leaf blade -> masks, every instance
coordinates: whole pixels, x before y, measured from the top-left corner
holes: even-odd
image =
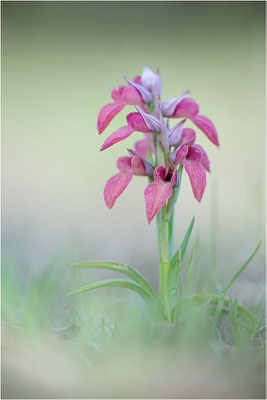
[[[84,286],[78,289],[76,289],[67,294],[66,296],[70,296],[78,294],[98,288],[103,287],[125,287],[133,290],[144,296],[150,297],[149,296],[149,294],[139,285],[133,281],[124,279],[107,279],[109,280],[104,280],[92,283]]]
[[[84,262],[71,264],[70,266],[73,267],[99,268],[113,270],[119,272],[124,273],[129,276],[136,282],[153,297],[159,299],[159,297],[155,291],[153,289],[145,278],[136,269],[132,268],[125,264],[121,264],[116,262],[110,261],[88,261],[90,262]]]
[[[173,257],[171,261],[171,266],[174,266],[178,260],[179,256],[179,253],[181,253],[181,260],[182,262],[186,251],[189,240],[192,232],[195,220],[195,219],[194,215],[187,230],[182,243],[181,245]]]

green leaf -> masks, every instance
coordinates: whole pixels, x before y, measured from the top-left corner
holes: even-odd
[[[177,262],[179,257],[179,253],[181,253],[181,261],[182,263],[186,250],[190,237],[194,225],[195,219],[194,215],[193,217],[185,235],[185,236],[181,245],[173,257],[171,261],[171,266],[173,267]]]
[[[260,247],[261,243],[261,241],[260,241],[257,246],[256,248],[248,259],[241,267],[233,277],[230,281],[221,292],[221,293],[225,294],[230,287],[238,277],[245,268],[256,254]]]
[[[94,261],[90,262],[84,262],[71,264],[71,267],[80,267],[93,268],[108,269],[123,273],[127,275],[133,279],[136,282],[147,292],[154,298],[159,301],[159,297],[155,291],[152,288],[145,278],[136,270],[132,268],[125,264],[120,264],[115,262],[109,261]]]
[[[154,301],[154,299],[147,291],[143,289],[140,285],[133,281],[125,279],[108,279],[110,280],[106,280],[95,282],[93,283],[72,291],[65,296],[71,296],[79,294],[85,292],[93,290],[98,288],[109,287],[122,287],[127,288],[134,291],[143,297],[143,299],[147,302],[152,301],[150,300]]]

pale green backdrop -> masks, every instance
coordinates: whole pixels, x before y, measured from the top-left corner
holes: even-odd
[[[102,105],[110,101],[109,94],[112,87],[123,83],[123,75],[131,77],[141,73],[144,64],[161,70],[164,99],[177,96],[187,89],[191,89],[191,96],[199,102],[202,113],[210,117],[218,129],[221,146],[219,150],[199,131],[199,141],[209,154],[212,171],[202,203],[198,204],[192,194],[188,178],[184,176],[175,218],[177,243],[182,237],[194,213],[196,218],[196,231],[199,235],[204,263],[213,264],[226,279],[245,261],[264,233],[264,2],[137,2],[2,2],[2,109],[3,249],[6,254],[11,254],[23,268],[37,271],[45,266],[54,255],[67,249],[71,252],[70,261],[86,259],[114,259],[139,268],[156,284],[157,253],[156,246],[155,224],[147,225],[143,195],[146,179],[136,177],[111,211],[105,207],[102,193],[106,180],[116,172],[115,161],[141,134],[135,133],[129,140],[100,153],[99,149],[105,137],[124,123],[126,114],[132,110],[129,106],[116,118],[99,138],[96,128],[97,114]],[[249,301],[249,297],[262,293],[263,251],[241,280],[239,294],[241,300]]]

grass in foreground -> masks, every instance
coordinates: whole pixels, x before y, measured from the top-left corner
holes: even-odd
[[[10,259],[3,263],[2,280],[2,306],[3,326],[2,330],[3,352],[3,397],[9,398],[264,398],[264,337],[265,325],[259,308],[256,324],[245,314],[239,312],[237,299],[225,299],[221,293],[219,303],[203,297],[200,302],[188,297],[189,293],[201,292],[202,285],[193,263],[189,262],[190,276],[184,283],[182,288],[183,297],[177,310],[176,322],[171,324],[163,320],[134,293],[130,293],[125,289],[102,289],[98,292],[91,292],[72,297],[65,296],[72,288],[91,281],[90,272],[67,268],[68,255],[53,261],[38,277],[23,273]]]

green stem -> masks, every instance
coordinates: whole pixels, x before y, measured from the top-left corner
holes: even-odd
[[[167,212],[168,228],[169,248],[170,259],[172,259],[173,253],[173,244],[174,234],[173,232],[174,228],[173,224],[174,218],[174,212],[175,208],[174,208],[178,198],[180,190],[183,170],[183,165],[180,165],[178,169],[178,186],[173,189],[173,193],[169,200],[167,204]]]
[[[169,320],[171,315],[171,310],[169,284],[170,258],[169,255],[168,225],[167,218],[166,219],[167,209],[166,204],[160,212],[159,220],[160,220],[159,242],[160,258],[160,295],[163,302],[165,311]]]
[[[168,221],[168,231],[169,249],[169,254],[171,260],[173,255],[174,237],[173,230],[174,213],[174,209]]]

